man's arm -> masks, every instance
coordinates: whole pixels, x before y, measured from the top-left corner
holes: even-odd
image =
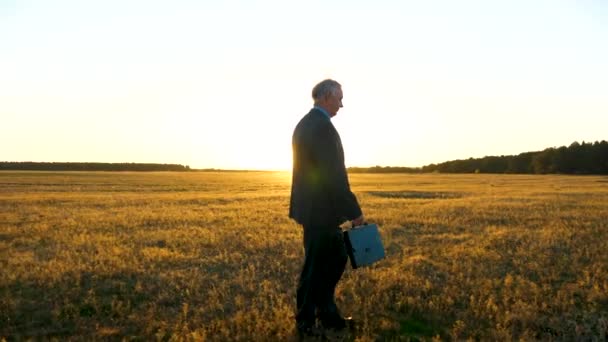
[[[338,139],[332,127],[324,127],[320,131],[314,142],[317,159],[317,164],[329,193],[332,203],[339,217],[349,220],[358,221],[352,223],[359,225],[363,223],[363,215],[355,195],[351,191],[344,163],[344,156],[338,144]]]

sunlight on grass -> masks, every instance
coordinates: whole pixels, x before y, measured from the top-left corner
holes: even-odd
[[[287,218],[291,174],[287,172],[174,173],[0,172],[0,339],[117,339],[129,336],[136,339],[251,340],[290,340],[294,338],[295,288],[303,257],[301,228]],[[340,309],[360,321],[355,338],[360,341],[387,340],[528,340],[533,339],[554,340],[605,339],[608,327],[608,184],[603,176],[455,175],[353,174],[350,180],[369,222],[379,223],[388,257],[372,267],[347,271],[336,292]]]

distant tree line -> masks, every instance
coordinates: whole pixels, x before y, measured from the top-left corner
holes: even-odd
[[[568,174],[608,174],[608,142],[602,140],[601,142],[587,143],[574,142],[568,147],[564,146],[557,148],[548,148],[542,151],[522,153],[518,155],[498,156],[488,156],[481,158],[471,158],[464,160],[457,160],[424,166],[420,168],[394,167],[384,167],[378,166],[366,168],[354,167],[347,170],[353,173],[428,173],[432,172],[449,173],[509,173],[532,174],[547,174],[551,173]]]
[[[349,167],[348,170],[349,173],[421,173],[423,169],[414,167],[402,167],[384,166],[386,167],[380,166],[374,166],[372,167]]]
[[[513,173],[546,174],[552,173],[567,174],[608,174],[608,142],[602,140],[601,142],[587,143],[573,142],[569,147],[550,148],[537,152],[529,152],[508,156],[489,156],[482,158],[450,161],[438,164],[427,165],[422,168],[422,172],[461,173]]]
[[[348,173],[429,173],[433,172],[448,173],[507,173],[540,174],[558,173],[563,174],[608,174],[608,142],[602,140],[601,142],[587,143],[574,142],[568,147],[549,148],[538,152],[526,152],[518,155],[498,156],[490,156],[449,161],[438,164],[432,164],[421,167],[393,167],[389,166],[359,167],[348,167]],[[68,162],[0,162],[0,170],[29,170],[52,171],[226,171],[213,169],[192,170],[188,165],[175,164],[133,163],[91,163]]]
[[[0,162],[0,170],[23,170],[46,171],[190,171],[190,167],[177,164],[134,163],[107,163],[85,162]]]

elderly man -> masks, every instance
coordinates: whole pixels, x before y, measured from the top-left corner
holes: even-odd
[[[317,318],[325,329],[344,329],[350,319],[341,316],[334,299],[335,288],[344,271],[347,260],[347,256],[340,224],[348,220],[352,221],[353,225],[361,225],[364,221],[362,212],[355,196],[351,191],[344,163],[344,153],[340,138],[330,119],[335,116],[342,105],[343,92],[339,83],[328,78],[316,85],[312,91],[314,106],[298,123],[292,136],[293,160],[292,186],[289,216],[303,226],[305,259],[297,290],[297,303],[296,326],[300,335],[311,335]]]

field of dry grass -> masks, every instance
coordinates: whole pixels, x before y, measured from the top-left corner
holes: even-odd
[[[287,218],[290,178],[288,173],[101,173],[0,172],[0,339],[45,338],[175,340],[293,340],[294,332],[295,287],[303,256],[301,229]],[[344,313],[352,314],[359,322],[356,334],[345,336],[350,340],[530,340],[608,339],[608,177],[592,176],[456,175],[386,175],[352,174],[351,183],[369,222],[379,223],[388,258],[367,269],[347,270],[338,288],[337,301]]]

